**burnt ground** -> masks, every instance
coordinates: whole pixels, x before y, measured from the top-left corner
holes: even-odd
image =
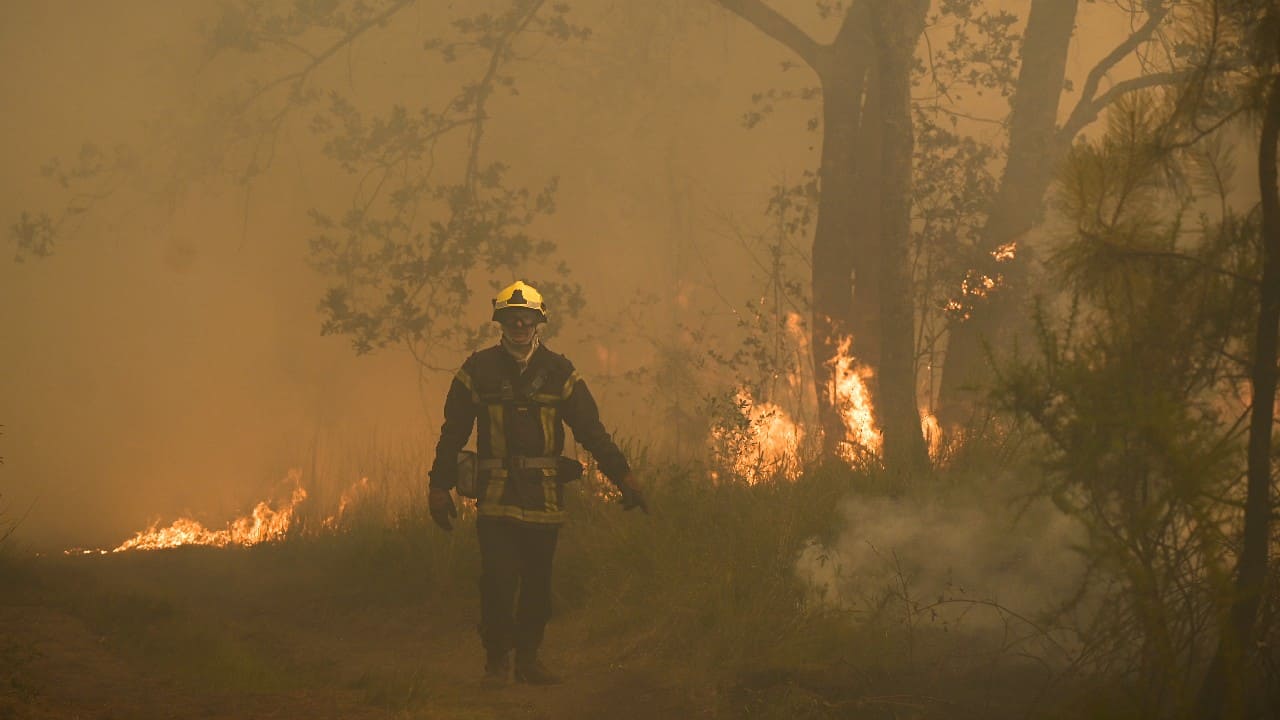
[[[333,593],[330,579],[291,571],[288,582],[260,577],[267,570],[251,560],[238,569],[235,562],[202,549],[153,559],[82,558],[36,562],[1,579],[0,596],[0,720],[62,718],[141,720],[149,718],[640,718],[703,717],[713,714],[711,691],[656,669],[647,659],[642,637],[602,637],[584,612],[566,612],[550,625],[544,658],[569,679],[555,688],[512,685],[492,691],[479,684],[483,655],[474,629],[475,611],[462,595],[390,601],[362,588]]]

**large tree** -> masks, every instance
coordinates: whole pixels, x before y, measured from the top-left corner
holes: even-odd
[[[542,263],[555,278],[554,244],[534,235],[534,220],[554,209],[555,179],[540,186],[513,184],[506,164],[489,160],[483,148],[494,103],[518,87],[517,69],[537,42],[571,42],[587,36],[563,4],[528,0],[489,3],[451,21],[446,32],[427,43],[446,62],[468,65],[453,95],[397,104],[386,114],[372,115],[322,78],[353,46],[368,42],[418,4],[410,0],[345,3],[263,3],[227,2],[205,36],[211,63],[226,56],[251,56],[269,69],[210,104],[206,124],[221,127],[217,144],[176,137],[176,154],[166,193],[203,173],[225,173],[248,190],[272,162],[283,129],[304,112],[313,112],[326,154],[357,181],[346,211],[316,210],[311,260],[333,281],[321,304],[325,331],[347,335],[361,353],[386,344],[404,344],[427,366],[440,342],[464,346],[476,336],[449,309],[467,303],[476,272]],[[814,73],[820,83],[822,144],[811,275],[813,364],[826,455],[834,455],[845,438],[844,420],[829,388],[842,341],[876,373],[871,387],[885,435],[886,452],[911,466],[923,464],[916,382],[921,324],[909,309],[923,300],[911,272],[914,211],[912,160],[917,114],[903,116],[895,83],[907,76],[907,96],[932,72],[939,96],[948,94],[937,77],[938,55],[949,52],[956,73],[996,87],[1006,73],[983,68],[1011,64],[1007,17],[971,0],[940,3],[934,11],[985,29],[983,37],[948,41],[946,50],[920,50],[927,3],[818,3],[840,22],[833,40],[822,44],[762,0],[720,0],[724,6],[794,52]],[[1103,89],[1104,76],[1154,32],[1166,12],[1162,3],[1147,3],[1144,22],[1090,72],[1075,110],[1060,128],[1054,124],[1077,0],[1032,0],[1021,50],[1021,70],[1012,99],[1006,168],[978,241],[966,243],[971,273],[990,276],[979,263],[1035,222],[1055,161],[1075,134],[1115,97],[1160,78],[1144,76]],[[110,191],[113,180],[139,163],[136,153],[108,153],[89,146],[74,162],[50,166],[49,175],[78,195],[64,213],[23,215],[11,230],[21,254],[49,253],[60,231],[83,215],[83,203]],[[979,375],[983,328],[1003,324],[1001,312],[973,302],[953,325],[943,399]],[[1000,267],[1016,291],[1024,260]],[[573,285],[565,285],[563,308],[580,303]],[[963,277],[934,278],[959,288]]]
[[[876,0],[869,9],[876,51],[876,80],[879,91],[880,184],[879,301],[881,348],[879,367],[880,413],[883,428],[885,465],[892,473],[909,473],[929,467],[917,408],[914,317],[909,251],[911,230],[914,133],[911,94],[915,50],[924,27],[929,0]]]
[[[1122,659],[1109,669],[1133,674],[1142,715],[1194,713],[1196,717],[1269,717],[1267,662],[1275,632],[1274,498],[1277,335],[1280,330],[1280,197],[1277,190],[1277,137],[1280,131],[1280,8],[1274,1],[1205,0],[1188,12],[1177,51],[1190,62],[1175,83],[1125,102],[1110,113],[1105,137],[1075,144],[1065,157],[1056,195],[1059,217],[1076,225],[1052,255],[1054,290],[1042,294],[1038,358],[1002,362],[1001,398],[1043,432],[1046,477],[1058,506],[1084,520],[1089,540],[1083,549],[1099,570],[1091,589],[1101,597],[1093,622],[1092,654]],[[1258,203],[1245,208],[1231,176],[1243,146],[1256,151]],[[1066,289],[1069,302],[1052,303]]]
[[[1214,60],[1221,54],[1234,52],[1233,41],[1245,50],[1237,72],[1226,80],[1226,96],[1236,101],[1228,104],[1227,117],[1242,109],[1260,116],[1257,147],[1257,183],[1261,218],[1257,316],[1248,371],[1252,403],[1249,416],[1242,536],[1229,608],[1221,625],[1219,643],[1205,675],[1198,700],[1199,718],[1246,717],[1263,711],[1262,677],[1250,670],[1261,645],[1257,628],[1265,591],[1275,578],[1268,578],[1273,508],[1271,490],[1275,477],[1274,439],[1280,324],[1280,182],[1278,176],[1280,133],[1280,4],[1272,0],[1208,0],[1204,16],[1211,29],[1201,65],[1187,92],[1193,102],[1205,106],[1191,109],[1192,127],[1199,136],[1198,114],[1219,115],[1221,98],[1201,89],[1215,80]]]
[[[812,246],[812,355],[825,457],[837,457],[847,430],[833,391],[836,356],[842,344],[877,373],[873,395],[885,436],[885,461],[891,468],[906,470],[928,466],[916,406],[911,284],[907,253],[910,229],[913,133],[910,93],[914,56],[928,3],[855,2],[843,11],[838,32],[830,43],[820,43],[789,19],[759,0],[721,0],[721,4],[794,52],[814,71],[820,84],[822,141],[816,221]]]
[[[869,26],[870,16],[864,3],[856,3],[845,12],[833,41],[824,45],[761,0],[723,0],[719,3],[794,52],[816,75],[821,87],[822,140],[816,222],[811,252],[812,358],[825,456],[834,457],[845,434],[843,417],[827,388],[831,386],[834,360],[842,340],[852,337],[854,354],[875,367],[879,359],[879,185],[879,140],[881,127],[875,114],[879,106],[878,77],[875,73],[876,49]]]
[[[899,332],[915,339],[917,326],[901,302],[928,302],[929,293],[901,277],[912,226],[902,226],[903,208],[912,211],[911,185],[892,175],[903,159],[885,154],[902,145],[883,133],[904,125],[886,118],[898,108],[887,106],[883,59],[886,46],[929,8],[896,4],[892,9],[870,0],[823,6],[826,13],[839,12],[840,28],[832,40],[824,45],[761,0],[719,0],[721,4],[796,54],[817,76],[821,92],[822,153],[812,255],[813,358],[825,452],[833,455],[845,435],[841,417],[829,393],[837,348],[851,337],[853,353],[877,373],[872,391],[887,446],[905,447],[918,460],[916,416],[916,355],[922,348],[906,349]],[[1026,247],[1013,251],[1013,244],[1040,221],[1045,193],[1070,142],[1110,104],[1129,92],[1176,79],[1176,72],[1149,73],[1105,87],[1107,75],[1154,36],[1170,11],[1164,3],[1150,2],[1132,11],[1140,24],[1090,70],[1068,120],[1058,124],[1060,100],[1066,87],[1066,58],[1076,22],[1078,0],[1030,0],[1018,58],[1009,57],[1008,17],[973,2],[943,3],[936,12],[949,14],[956,25],[975,24],[977,37],[956,37],[942,48],[917,49],[921,31],[913,31],[912,58],[923,53],[929,61],[916,69],[917,83],[935,85],[937,95],[949,98],[950,78],[939,77],[948,68],[972,84],[1011,95],[1004,169],[974,238],[958,244],[962,270],[933,280],[951,285],[946,363],[940,392],[943,418],[949,425],[963,419],[972,407],[961,390],[989,379],[982,344],[996,338],[996,330],[1012,323],[1023,303],[1029,253]],[[1020,69],[1011,89],[1004,76],[1012,63]],[[965,115],[963,108],[943,108],[953,118]]]
[[[954,426],[967,420],[992,376],[986,349],[1003,345],[1011,329],[1023,325],[1029,293],[1030,265],[1036,249],[1025,241],[1027,233],[1042,221],[1046,194],[1072,142],[1114,101],[1136,90],[1174,82],[1182,73],[1174,68],[1148,72],[1104,85],[1116,66],[1139,51],[1166,24],[1170,10],[1169,3],[1151,0],[1132,10],[1138,21],[1136,29],[1107,53],[1088,71],[1075,104],[1062,122],[1058,121],[1062,95],[1067,88],[1066,63],[1070,41],[1074,36],[1079,0],[1031,0],[1021,50],[1019,75],[1011,97],[1004,168],[982,226],[969,254],[965,277],[953,279],[960,293],[950,317],[946,356],[939,397],[939,416],[945,426]]]

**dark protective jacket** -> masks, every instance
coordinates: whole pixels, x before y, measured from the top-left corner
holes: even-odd
[[[544,467],[522,467],[523,458],[554,458],[562,454],[565,440],[564,423],[569,425],[577,442],[594,456],[602,472],[615,484],[629,471],[628,463],[600,421],[597,405],[586,385],[569,360],[539,344],[522,374],[514,357],[499,344],[469,356],[455,376],[446,399],[443,424],[430,477],[430,489],[452,489],[457,481],[457,456],[467,443],[474,425],[478,428],[477,453],[482,466],[500,464],[484,460],[502,459],[501,467],[482,470],[482,494],[477,503],[478,516],[505,518],[523,522],[554,525],[564,522],[563,490],[553,463],[535,463]]]

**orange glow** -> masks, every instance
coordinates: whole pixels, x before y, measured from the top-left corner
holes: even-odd
[[[779,477],[793,482],[800,474],[799,448],[804,432],[780,406],[769,402],[757,402],[746,389],[740,389],[734,398],[744,424],[737,427],[714,426],[709,439],[722,456],[734,476],[751,485]],[[720,478],[719,473],[711,472],[711,478],[714,482]]]
[[[942,310],[954,320],[962,321],[970,319],[974,304],[973,299],[983,299],[988,297],[1004,285],[1006,279],[1002,273],[990,275],[969,269],[962,280],[959,298],[948,298]],[[1017,247],[1016,242],[1011,242],[1002,245],[990,252],[990,256],[998,263],[1010,262],[1016,257]]]
[[[338,509],[336,514],[326,518],[323,522],[324,527],[332,529],[337,527],[340,523],[348,507],[354,503],[360,496],[368,492],[369,486],[369,482],[367,477],[362,477],[361,479],[343,491],[340,497]]]
[[[265,501],[259,502],[249,514],[229,522],[225,528],[220,530],[209,530],[197,521],[186,517],[180,518],[167,527],[160,528],[155,524],[113,549],[112,553],[130,550],[150,550],[188,545],[206,545],[220,547],[231,545],[249,546],[282,539],[292,523],[295,508],[308,496],[300,481],[300,470],[291,470],[285,480],[293,485],[288,503],[275,510]]]
[[[936,462],[939,458],[942,442],[942,432],[939,421],[934,414],[922,409],[920,411],[922,432],[927,446],[929,457]]]
[[[976,274],[972,273],[962,281],[962,294],[977,297],[986,297],[997,287],[1003,282],[1003,276],[999,274],[994,278],[984,274]]]
[[[795,348],[796,359],[809,358],[809,334],[801,315],[795,312],[789,312],[786,316],[784,328],[788,337]],[[786,376],[788,384],[793,392],[800,392],[804,385],[803,362],[798,362],[789,369]]]
[[[852,337],[846,337],[841,342],[833,359],[834,369],[832,382],[828,389],[830,401],[841,415],[845,428],[845,437],[838,443],[838,452],[843,459],[853,464],[862,463],[870,455],[878,455],[882,446],[882,436],[876,424],[874,411],[866,382],[872,377],[872,370],[857,360],[851,353]]]
[[[296,510],[309,495],[301,483],[301,470],[294,469],[289,471],[284,482],[291,487],[288,500],[275,506],[267,501],[260,501],[250,513],[228,522],[225,528],[216,530],[207,528],[200,522],[188,517],[179,518],[166,527],[159,527],[158,521],[111,550],[78,548],[64,551],[67,555],[81,554],[86,555],[115,553],[133,550],[155,550],[190,545],[225,547],[234,545],[247,546],[283,540],[293,525]],[[363,477],[343,491],[335,514],[329,516],[322,521],[323,528],[335,530],[351,506],[359,501],[370,489],[369,478]]]

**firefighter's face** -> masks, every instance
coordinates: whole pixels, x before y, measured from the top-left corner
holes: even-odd
[[[531,342],[537,325],[541,318],[537,311],[524,309],[513,309],[509,312],[504,312],[501,316],[499,321],[504,335],[512,342],[519,345],[524,345]]]

